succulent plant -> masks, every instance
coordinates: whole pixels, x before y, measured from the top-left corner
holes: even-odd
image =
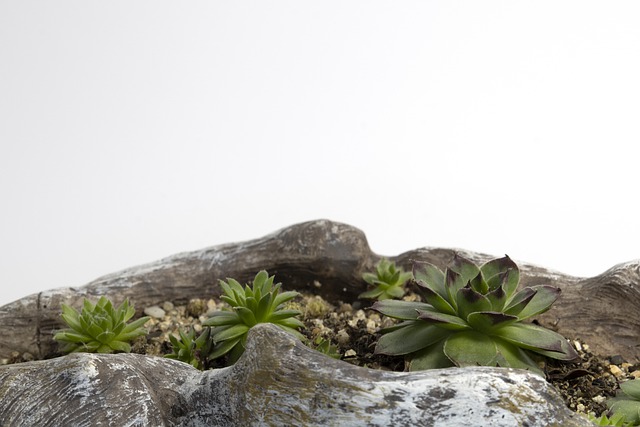
[[[640,425],[640,379],[636,379],[621,383],[619,394],[612,398],[607,400],[606,404],[614,415],[619,415],[623,416],[625,421],[631,425]]]
[[[248,331],[258,323],[273,323],[303,341],[305,337],[297,330],[305,325],[295,317],[301,314],[299,310],[284,309],[283,304],[293,299],[299,294],[293,291],[281,292],[281,283],[273,284],[274,276],[269,277],[267,272],[263,270],[256,274],[251,287],[247,285],[243,286],[234,279],[220,280],[220,285],[223,291],[222,300],[229,304],[232,310],[214,312],[210,318],[205,321],[203,325],[212,327],[211,338],[215,344],[209,356],[210,361],[228,354],[228,363],[234,363],[244,351]]]
[[[632,424],[626,422],[625,417],[621,414],[616,414],[609,417],[605,414],[601,415],[600,417],[596,417],[591,414],[587,414],[587,418],[597,426],[603,426],[626,427],[632,427]]]
[[[331,344],[331,341],[327,339],[321,337],[317,337],[314,341],[315,349],[321,353],[335,359],[340,359],[341,355],[338,350],[337,346]]]
[[[444,272],[428,262],[414,262],[413,273],[415,282],[424,293],[425,302],[412,302],[392,300],[378,301],[373,305],[373,309],[387,316],[402,320],[399,324],[386,329],[376,345],[375,353],[397,355],[408,355],[410,371],[455,366],[497,366],[527,369],[542,374],[540,369],[532,357],[532,353],[561,360],[570,361],[578,358],[578,354],[564,337],[548,329],[522,321],[547,310],[558,297],[561,290],[547,285],[528,287],[517,292],[519,281],[519,268],[508,256],[490,261],[479,267],[469,260],[456,254],[452,263]]]
[[[403,285],[412,277],[411,272],[404,272],[401,268],[397,268],[394,262],[388,260],[383,258],[377,263],[375,274],[371,273],[364,273],[362,277],[369,284],[375,286],[375,288],[360,294],[358,298],[365,298],[381,300],[396,298],[402,298],[405,292]]]
[[[127,352],[131,351],[130,341],[147,333],[143,326],[149,319],[149,317],[142,317],[128,324],[127,323],[135,313],[134,307],[126,300],[115,309],[111,301],[102,296],[94,306],[88,299],[84,299],[83,307],[81,313],[66,304],[62,304],[62,318],[69,327],[58,332],[54,335],[54,339],[65,344],[61,351],[66,353],[73,352],[89,352],[102,353]]]
[[[193,325],[187,333],[179,329],[179,338],[171,334],[169,338],[173,348],[171,353],[164,356],[167,358],[178,360],[187,363],[201,370],[205,368],[208,358],[213,346],[213,342],[210,338],[211,332],[211,328],[205,326],[196,339],[196,332]]]

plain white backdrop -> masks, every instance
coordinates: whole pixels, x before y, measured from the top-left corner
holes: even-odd
[[[295,223],[324,217],[363,229],[374,252],[389,256],[424,246],[457,247],[538,264],[577,276],[594,276],[618,263],[640,258],[638,144],[640,140],[640,3],[633,1],[603,2],[579,1],[400,1],[196,1],[179,4],[163,1],[0,1],[0,305],[38,291],[63,286],[79,286],[105,274],[184,251],[256,238]]]

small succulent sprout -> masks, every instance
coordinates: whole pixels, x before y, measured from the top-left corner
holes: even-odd
[[[405,292],[404,285],[412,276],[412,272],[404,272],[401,268],[397,268],[394,262],[388,260],[383,258],[376,264],[376,273],[364,273],[362,277],[369,284],[375,286],[374,289],[361,293],[358,298],[376,299],[378,300],[393,299],[398,299],[403,297]]]
[[[62,318],[69,327],[58,332],[54,335],[54,339],[64,344],[62,351],[66,353],[75,352],[110,353],[131,351],[130,341],[147,333],[143,326],[149,319],[146,315],[130,323],[126,323],[135,315],[135,308],[126,300],[115,309],[111,301],[102,295],[95,305],[85,298],[81,314],[67,304],[62,304]]]
[[[333,345],[329,339],[325,339],[321,337],[317,337],[314,341],[315,349],[321,353],[335,359],[341,359],[341,354],[338,350],[337,346]]]
[[[415,262],[413,269],[414,280],[423,292],[426,302],[412,302],[393,300],[378,301],[373,305],[373,309],[387,316],[401,320],[398,324],[384,330],[374,352],[380,354],[409,356],[409,370],[418,370],[456,366],[497,366],[527,369],[542,374],[540,369],[532,357],[532,353],[565,361],[576,360],[579,356],[565,338],[555,332],[533,324],[521,322],[549,309],[561,291],[557,288],[545,285],[528,287],[518,291],[519,277],[518,267],[508,256],[490,261],[479,267],[467,259],[456,254],[452,263],[444,272],[428,262]]]
[[[189,332],[185,333],[179,329],[179,338],[172,334],[168,336],[173,348],[173,352],[164,356],[167,358],[178,360],[187,363],[198,369],[202,370],[205,368],[207,360],[213,346],[212,340],[210,338],[211,328],[205,327],[196,339],[196,332],[192,325]]]
[[[603,426],[626,427],[632,427],[632,424],[626,422],[624,415],[620,414],[615,414],[609,417],[605,414],[601,415],[600,417],[596,417],[592,414],[587,414],[587,418],[597,426]]]
[[[234,279],[220,280],[220,285],[223,291],[222,300],[229,304],[232,310],[215,312],[202,325],[212,326],[211,337],[215,345],[209,356],[210,361],[228,354],[228,362],[232,364],[237,360],[244,351],[248,331],[258,323],[271,323],[292,334],[304,342],[305,337],[297,330],[305,326],[297,317],[302,313],[298,310],[286,309],[282,305],[298,296],[298,292],[281,292],[281,283],[273,284],[274,276],[269,277],[268,273],[263,270],[256,274],[251,287],[247,285],[243,286]]]
[[[619,415],[623,416],[625,421],[631,425],[640,425],[640,379],[636,379],[620,383],[620,392],[614,397],[605,402],[615,416]]]

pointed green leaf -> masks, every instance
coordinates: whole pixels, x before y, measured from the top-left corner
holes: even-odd
[[[459,330],[470,329],[470,326],[464,320],[459,317],[433,311],[418,311],[418,319],[424,322],[449,330]]]
[[[423,290],[423,294],[426,302],[433,306],[435,310],[443,313],[453,315],[457,315],[456,311],[450,303],[446,300],[439,294],[435,292],[430,288],[424,287]]]
[[[480,294],[484,295],[488,292],[489,288],[487,284],[484,280],[481,273],[479,271],[478,273],[469,283],[472,289]]]
[[[448,298],[446,298],[451,304],[456,311],[458,310],[457,301],[457,294],[458,290],[463,288],[467,283],[462,276],[453,270],[447,269],[445,272],[445,282],[448,294]]]
[[[122,341],[116,340],[108,342],[108,346],[113,350],[123,352],[129,353],[131,350],[131,346],[127,343]]]
[[[450,331],[422,322],[413,322],[404,327],[385,334],[381,336],[375,348],[375,354],[398,355],[413,353],[441,340],[450,334]]]
[[[271,301],[272,303],[272,293],[266,293],[259,301],[256,313],[256,320],[259,322],[263,322],[271,316],[272,312]]]
[[[529,287],[526,287],[516,293],[504,308],[504,311],[509,314],[518,315],[527,305],[535,295],[536,291]]]
[[[498,312],[486,311],[488,312],[478,312],[472,313],[468,316],[467,320],[470,326],[477,331],[489,334],[494,332],[498,328],[517,322],[518,320],[517,316],[510,315]]]
[[[246,325],[250,327],[258,323],[253,311],[245,307],[239,306],[234,309],[241,321]]]
[[[482,265],[480,269],[485,280],[488,282],[490,278],[491,278],[499,274],[504,273],[510,269],[518,271],[518,268],[515,262],[510,259],[507,254],[505,257],[493,259]]]
[[[376,279],[377,281],[377,275],[370,273],[366,272],[368,273],[363,273],[362,277],[367,283],[372,284],[373,284]]]
[[[144,316],[126,325],[123,330],[122,333],[128,333],[140,328],[146,324],[150,319],[150,317],[146,316]]]
[[[235,347],[242,344],[240,342],[242,337],[235,337],[237,338],[226,340],[227,341],[222,341],[215,345],[213,351],[209,354],[208,359],[213,360],[220,357],[225,355]]]
[[[272,322],[272,323],[288,318],[298,316],[302,314],[299,310],[281,310],[274,312],[267,320],[268,322]]]
[[[444,299],[448,299],[449,295],[445,285],[445,277],[443,272],[434,265],[427,262],[414,262],[413,267],[413,275],[418,285],[424,288],[427,288],[441,296]]]
[[[496,344],[492,338],[484,334],[473,331],[463,331],[452,334],[445,340],[443,348],[444,354],[457,366],[494,366],[497,359],[497,348]]]
[[[360,299],[376,299],[381,296],[384,292],[384,290],[380,288],[376,288],[372,290],[370,290],[362,293],[357,297]]]
[[[398,319],[409,320],[414,320],[418,318],[417,310],[421,310],[426,311],[433,308],[429,305],[421,302],[414,302],[394,300],[384,300],[382,301],[378,301],[370,308],[386,316]]]
[[[556,301],[560,294],[560,289],[555,287],[544,285],[539,286],[534,286],[530,288],[536,291],[535,295],[518,315],[521,320],[529,318],[533,316],[544,312],[548,310],[552,304]]]
[[[436,369],[452,367],[454,366],[450,359],[444,354],[443,347],[445,340],[443,339],[438,342],[410,355],[410,359],[408,365],[408,371],[417,371],[431,369]]]
[[[206,320],[203,323],[204,326],[219,326],[236,324],[240,322],[239,316],[234,312],[221,311],[219,312],[215,312]]]
[[[250,329],[247,325],[243,324],[237,324],[215,333],[213,338],[215,342],[230,340],[243,336]]]
[[[471,313],[491,310],[491,304],[487,297],[477,292],[469,286],[466,286],[458,290],[457,295],[456,293],[457,312],[460,318],[466,320]]]
[[[459,274],[463,281],[465,285],[479,274],[479,269],[473,262],[468,259],[463,257],[457,253],[456,253],[452,262],[449,268]]]
[[[640,379],[630,380],[631,381],[622,382],[620,385],[622,392],[631,398],[635,399],[640,401]]]
[[[615,415],[621,414],[624,418],[625,422],[632,426],[640,425],[640,402],[635,400],[630,400],[623,398],[619,397],[615,397],[607,400],[607,405]]]
[[[494,338],[497,346],[499,356],[498,361],[498,365],[502,367],[508,367],[518,369],[526,369],[539,375],[544,376],[544,373],[526,351],[512,344],[502,340]]]
[[[506,294],[500,284],[497,288],[492,290],[486,295],[488,300],[490,301],[492,307],[491,311],[500,312],[504,310],[504,307],[507,301]]]
[[[499,329],[499,337],[514,344],[519,347],[527,349],[546,356],[561,360],[573,360],[579,357],[577,353],[564,337],[548,329],[532,324],[515,323],[510,325],[505,326]]]
[[[284,303],[293,299],[299,295],[299,293],[294,291],[287,291],[285,292],[279,293],[274,299],[272,304],[276,309],[281,305]]]
[[[279,326],[285,326],[294,329],[298,328],[302,328],[304,327],[304,323],[303,323],[298,319],[292,317],[288,318],[273,322],[271,322]]]

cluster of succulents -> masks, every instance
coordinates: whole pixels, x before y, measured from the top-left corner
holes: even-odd
[[[203,329],[201,333],[196,338],[196,332],[193,326],[186,333],[179,329],[179,336],[168,335],[172,346],[172,353],[165,355],[165,357],[187,363],[201,370],[205,369],[213,346],[213,342],[210,338],[211,329],[207,327]]]
[[[142,317],[130,323],[126,323],[135,315],[135,308],[126,300],[115,309],[110,300],[103,296],[94,304],[85,298],[81,313],[66,304],[62,304],[62,318],[69,327],[58,332],[54,335],[54,339],[64,344],[62,349],[64,353],[79,352],[111,353],[118,352],[131,352],[130,340],[148,333],[143,327],[150,317]]]
[[[404,285],[412,276],[412,272],[404,272],[401,268],[397,268],[395,263],[383,258],[376,265],[376,269],[375,273],[365,272],[362,277],[366,282],[374,287],[374,289],[361,293],[358,298],[376,299],[379,300],[403,298],[405,292]]]
[[[434,265],[426,262],[415,262],[413,270],[414,281],[423,292],[426,302],[413,302],[393,300],[377,301],[371,308],[387,316],[401,320],[398,324],[383,331],[384,335],[378,341],[375,352],[379,354],[396,355],[408,355],[410,370],[418,370],[456,366],[497,366],[527,369],[542,374],[532,353],[569,362],[578,358],[577,353],[564,337],[548,329],[523,321],[547,310],[558,297],[560,290],[547,285],[526,287],[518,292],[519,276],[518,266],[507,256],[490,261],[479,267],[466,258],[456,255],[452,263],[444,272]]]
[[[293,291],[281,292],[281,283],[274,284],[274,276],[269,276],[267,272],[262,269],[255,277],[251,286],[247,285],[243,287],[236,279],[229,279],[219,282],[223,292],[221,299],[230,306],[230,310],[214,312],[202,325],[212,326],[211,339],[215,342],[208,359],[214,359],[227,355],[230,363],[234,363],[244,352],[248,331],[258,323],[271,323],[292,334],[301,340],[306,338],[298,331],[305,325],[297,318],[302,312],[292,309],[286,309],[282,306],[300,294]]]
[[[542,356],[567,361],[577,359],[578,355],[565,338],[550,330],[524,321],[549,309],[559,295],[559,289],[546,285],[527,287],[519,290],[519,268],[508,256],[490,261],[480,266],[457,254],[452,263],[443,271],[428,262],[414,262],[413,272],[404,272],[391,261],[383,259],[377,264],[375,273],[365,273],[362,278],[375,288],[358,297],[378,299],[371,309],[400,321],[383,331],[374,351],[379,354],[407,356],[409,370],[478,365],[520,368],[542,373],[537,361]],[[186,332],[179,331],[179,336],[169,335],[173,351],[165,356],[191,365],[198,369],[206,369],[210,361],[226,356],[228,364],[234,363],[244,352],[248,330],[260,323],[272,323],[306,343],[306,339],[299,331],[305,325],[297,318],[302,312],[285,307],[299,293],[282,291],[280,283],[274,284],[274,277],[263,271],[258,272],[251,283],[243,286],[235,279],[220,280],[221,298],[230,308],[212,313],[198,335],[193,326]],[[66,304],[62,305],[62,318],[69,327],[56,333],[54,339],[63,344],[62,352],[131,352],[131,340],[147,333],[143,326],[150,318],[145,316],[128,323],[136,311],[126,300],[116,308],[106,297],[101,297],[95,305],[85,298],[81,313]],[[619,395],[607,401],[611,413],[588,418],[598,426],[640,426],[640,380],[622,382]],[[309,346],[337,360],[341,357],[336,346],[319,336]],[[405,294],[404,285],[409,279],[422,291],[424,302],[396,300]]]

